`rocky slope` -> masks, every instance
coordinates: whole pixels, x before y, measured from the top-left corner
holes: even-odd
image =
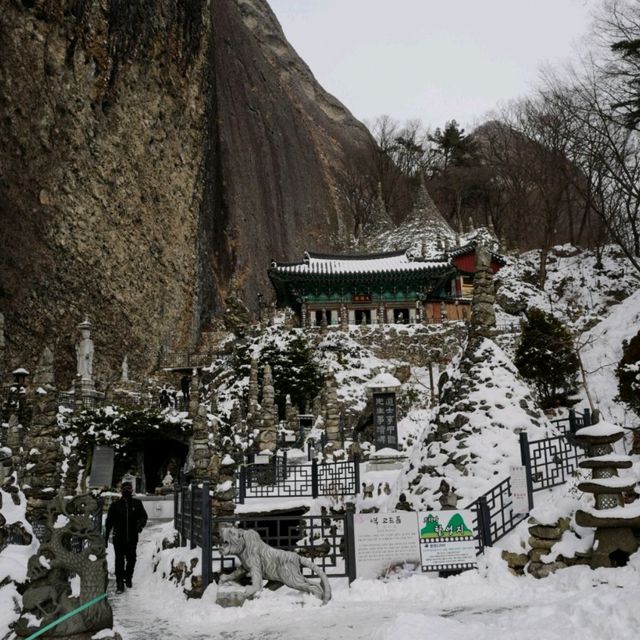
[[[56,348],[58,372],[73,372],[73,328],[86,312],[94,319],[98,377],[107,378],[127,352],[133,375],[154,366],[160,348],[193,347],[212,316],[218,313],[234,273],[250,303],[261,289],[268,294],[265,270],[271,258],[285,259],[299,255],[304,248],[327,249],[347,223],[337,187],[344,169],[352,170],[371,143],[367,130],[317,84],[311,73],[288,44],[265,0],[111,0],[12,0],[0,12],[0,220],[0,310],[5,314],[8,354],[4,367],[33,364],[44,342]]]

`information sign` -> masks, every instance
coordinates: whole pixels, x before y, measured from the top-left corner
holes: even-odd
[[[529,507],[529,496],[527,484],[526,471],[525,466],[519,465],[510,466],[510,481],[513,513],[518,514],[528,514],[530,510]]]
[[[111,446],[94,446],[89,483],[90,488],[99,487],[111,487],[113,482],[114,454],[114,450]]]
[[[373,398],[374,426],[376,449],[391,448],[398,449],[397,417],[396,408],[396,398],[394,393],[374,393]]]
[[[448,510],[444,511],[419,512],[419,524],[420,546],[423,571],[439,571],[471,569],[477,567],[475,532],[473,528],[471,511],[463,511]]]
[[[354,514],[354,528],[356,567],[356,577],[361,578],[382,578],[407,569],[414,570],[420,566],[420,547],[417,532],[417,512],[405,512]]]

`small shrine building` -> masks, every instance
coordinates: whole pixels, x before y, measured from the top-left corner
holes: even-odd
[[[272,262],[268,275],[275,289],[278,306],[293,308],[302,326],[339,325],[426,323],[469,319],[475,267],[475,241],[446,252],[442,256],[430,259],[413,255],[407,250],[393,252],[350,255],[334,255],[306,252],[301,262]],[[505,263],[504,258],[492,252],[491,266],[495,274]]]

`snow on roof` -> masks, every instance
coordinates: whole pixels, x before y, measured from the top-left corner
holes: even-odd
[[[396,450],[388,447],[376,451],[369,454],[369,458],[372,459],[398,458],[406,458],[407,456],[405,452]]]
[[[401,382],[395,377],[389,373],[381,373],[376,376],[370,381],[366,383],[365,387],[369,389],[392,388],[396,388],[401,386]]]
[[[622,427],[603,421],[601,421],[596,424],[591,426],[582,428],[576,431],[576,435],[578,436],[599,437],[597,436],[606,437],[625,433]]]
[[[630,520],[640,517],[640,500],[624,507],[620,506],[606,509],[598,509],[593,507],[583,506],[581,510],[590,515],[599,518],[612,518]]]
[[[623,489],[631,485],[636,484],[636,479],[631,476],[617,476],[612,478],[592,479],[585,480],[579,486],[588,483],[597,486],[609,489]]]
[[[14,375],[29,375],[29,371],[22,367],[16,369],[11,373]]]
[[[450,266],[449,260],[426,260],[412,259],[404,249],[403,251],[375,254],[349,255],[334,255],[305,252],[304,261],[299,263],[283,263],[273,262],[272,267],[278,271],[287,273],[316,274],[378,273],[385,272],[398,272],[421,271],[446,268]]]

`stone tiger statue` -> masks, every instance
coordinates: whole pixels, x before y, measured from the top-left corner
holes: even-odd
[[[325,605],[331,598],[331,588],[326,574],[310,560],[290,551],[275,549],[263,542],[258,533],[252,530],[243,530],[233,527],[226,527],[220,531],[221,542],[220,550],[223,555],[236,555],[240,560],[242,565],[231,573],[220,576],[220,583],[236,580],[249,573],[252,585],[246,589],[245,593],[249,598],[259,592],[263,587],[263,579],[280,582],[291,588],[316,595]],[[302,566],[310,569],[321,579],[321,584],[314,583],[302,575]]]

